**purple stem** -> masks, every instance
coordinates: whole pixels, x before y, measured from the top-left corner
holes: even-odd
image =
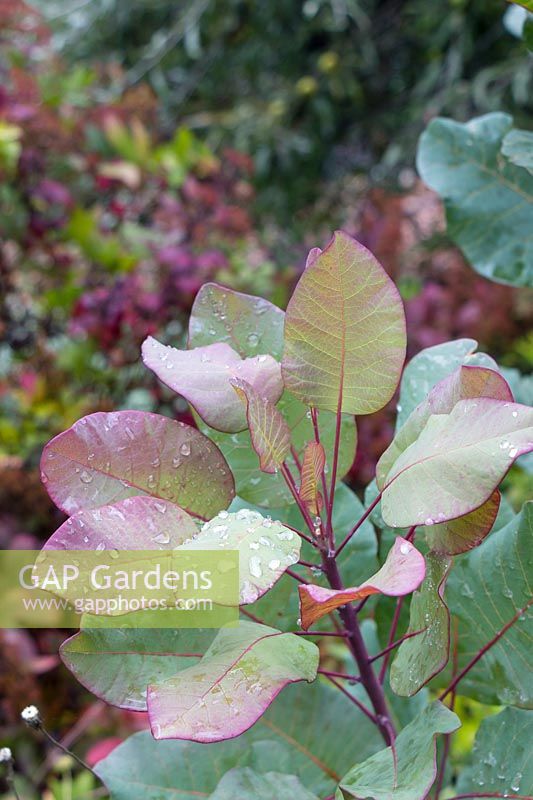
[[[378,719],[356,698],[349,692],[333,677],[327,675],[328,680],[332,683],[347,697],[371,720],[374,724],[379,725]]]
[[[401,644],[404,641],[425,632],[428,629],[426,628],[409,633],[407,633],[391,644],[390,644],[380,652],[377,655],[373,656],[369,659],[371,663],[377,660],[386,655]]]
[[[337,557],[348,543],[352,537],[366,520],[370,515],[374,508],[377,506],[381,499],[381,492],[375,499],[355,525],[337,549],[335,555]]]
[[[399,597],[397,601],[396,607],[390,630],[388,643],[387,647],[389,651],[386,654],[379,673],[379,683],[382,685],[384,681],[389,660],[390,650],[394,649],[389,646],[394,642],[399,622],[404,597]]]

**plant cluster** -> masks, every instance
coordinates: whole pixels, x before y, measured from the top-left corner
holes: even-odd
[[[70,517],[47,542],[46,549],[203,548],[239,551],[241,623],[219,630],[102,629],[94,617],[82,618],[81,631],[62,645],[60,657],[86,687],[111,705],[148,713],[152,731],[134,735],[97,765],[96,771],[116,800],[202,794],[211,798],[319,798],[391,800],[454,797],[531,797],[533,776],[526,746],[531,734],[532,681],[527,665],[532,631],[531,564],[532,504],[515,514],[497,489],[513,462],[533,448],[533,409],[517,402],[495,362],[467,338],[424,349],[404,367],[406,332],[404,309],[397,289],[372,253],[340,231],[323,251],[314,247],[285,313],[268,301],[209,283],[200,289],[192,310],[186,351],[168,346],[149,336],[141,347],[144,363],[164,384],[188,400],[198,420],[199,430],[161,415],[130,410],[88,415],[47,444],[41,460],[42,480],[53,501]],[[381,457],[363,505],[341,480],[353,460],[357,436],[354,418],[372,414],[388,403],[399,385],[400,399],[395,437]],[[481,724],[473,754],[458,774],[453,757],[453,735],[460,727],[458,695],[504,709]]]

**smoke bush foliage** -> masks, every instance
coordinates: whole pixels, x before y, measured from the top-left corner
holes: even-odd
[[[46,544],[50,548],[102,549],[110,514],[119,510],[129,547],[165,549],[196,529],[191,545],[239,550],[241,622],[221,630],[95,630],[82,621],[82,630],[62,645],[62,660],[84,685],[109,703],[129,710],[147,710],[152,730],[132,736],[97,765],[98,774],[116,800],[166,800],[174,797],[255,798],[418,800],[428,797],[531,797],[533,767],[526,750],[532,734],[533,676],[527,665],[532,634],[531,563],[532,503],[515,515],[497,489],[515,459],[533,449],[533,409],[516,402],[496,363],[467,338],[427,348],[404,367],[406,332],[403,305],[394,284],[369,250],[339,231],[324,250],[313,249],[285,313],[267,301],[208,283],[199,291],[191,313],[187,351],[146,339],[143,361],[167,386],[185,396],[194,410],[199,430],[162,416],[130,410],[88,415],[49,443],[42,454],[42,478],[54,502],[71,516],[69,538],[62,527]],[[357,438],[355,417],[376,412],[400,389],[396,437],[381,458],[363,504],[341,480],[353,461]],[[448,763],[449,738],[462,724],[454,710],[456,694],[505,708],[481,723],[474,756],[458,776]],[[173,530],[162,536],[163,519],[172,519]],[[110,547],[121,549],[121,524]]]

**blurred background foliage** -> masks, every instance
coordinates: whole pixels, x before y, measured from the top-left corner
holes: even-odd
[[[372,249],[399,286],[406,304],[410,357],[424,347],[458,337],[473,337],[506,368],[518,401],[530,401],[533,352],[531,293],[488,281],[473,271],[447,236],[441,201],[418,180],[413,161],[419,134],[437,113],[461,120],[492,110],[510,111],[518,128],[527,128],[533,99],[531,58],[521,32],[532,29],[524,10],[497,0],[271,0],[37,0],[0,0],[0,547],[36,547],[61,520],[39,483],[38,462],[43,444],[83,414],[113,408],[139,408],[187,418],[184,405],[163,388],[139,364],[139,344],[148,333],[179,346],[183,345],[188,313],[199,286],[209,279],[285,304],[310,246],[325,245],[334,227],[342,227]],[[35,636],[22,632],[0,633],[0,660],[9,661],[9,670],[0,673],[0,722],[17,740],[19,707],[42,700],[60,730],[75,738],[91,730],[90,742],[104,748],[144,719],[95,706],[61,669],[55,656],[62,633],[47,630]],[[359,421],[359,447],[349,481],[360,492],[373,477],[376,460],[393,437],[395,402],[380,413]],[[72,778],[71,765],[59,761],[45,798],[87,797],[87,788]],[[516,466],[506,479],[507,496],[517,508],[531,491],[531,474]],[[16,742],[22,769],[34,775],[37,754],[25,735]]]

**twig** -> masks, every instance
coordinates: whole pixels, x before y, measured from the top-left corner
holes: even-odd
[[[301,576],[297,573],[290,569],[285,569],[285,573],[302,584],[306,584],[306,585],[310,583],[309,581]]]
[[[335,554],[337,558],[348,543],[352,537],[366,520],[374,509],[377,506],[381,499],[381,492],[366,510],[365,512],[352,529],[337,549]]]
[[[375,655],[370,658],[370,662],[372,663],[377,660],[386,655],[396,648],[404,641],[425,632],[428,628],[424,628],[410,633],[407,633]]]
[[[383,684],[387,670],[390,652],[391,648],[389,646],[394,642],[400,618],[404,597],[399,597],[396,604],[396,607],[389,634],[388,644],[389,652],[386,653],[379,674],[379,680],[380,684]]]
[[[322,631],[311,631],[298,631],[292,632],[296,635],[303,636],[319,636],[328,637],[345,638],[349,635],[346,631],[342,632]]]
[[[318,673],[323,675],[327,677],[332,677],[346,680],[352,683],[360,683],[361,681],[360,676],[350,675],[344,673],[333,671],[328,670],[318,669]]]
[[[356,698],[349,692],[333,677],[329,676],[324,676],[333,684],[347,697],[372,721],[375,725],[379,725],[378,720],[374,714],[368,709]]]

